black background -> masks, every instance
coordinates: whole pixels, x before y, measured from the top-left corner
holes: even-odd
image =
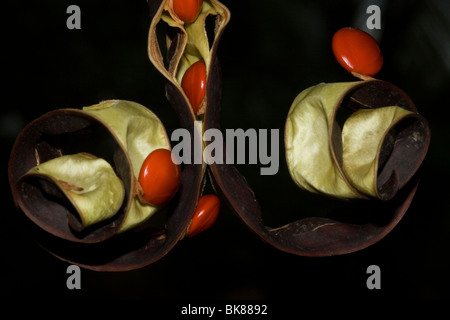
[[[431,146],[423,166],[421,183],[411,206],[405,216],[389,235],[369,248],[348,255],[323,258],[307,258],[281,252],[263,242],[246,227],[235,214],[224,207],[216,224],[208,231],[192,239],[180,241],[170,253],[154,264],[135,271],[112,273],[81,270],[81,290],[67,290],[67,265],[40,248],[23,226],[14,207],[7,179],[7,165],[11,148],[18,133],[27,123],[48,111],[65,107],[79,108],[113,98],[131,100],[145,105],[158,115],[170,133],[178,126],[176,116],[165,98],[163,78],[150,63],[147,54],[147,36],[150,22],[146,0],[120,1],[105,0],[85,1],[45,0],[13,2],[3,5],[2,36],[3,79],[0,136],[4,150],[2,157],[2,175],[3,199],[0,239],[1,251],[1,295],[24,297],[184,299],[302,299],[375,298],[449,298],[450,212],[449,198],[450,160],[448,125],[449,106],[447,95],[450,88],[450,2],[443,0],[417,1],[370,1],[360,6],[363,1],[264,0],[222,1],[231,10],[232,18],[218,47],[223,73],[222,128],[278,128],[280,132],[280,172],[275,176],[259,176],[259,165],[242,165],[238,167],[246,177],[262,206],[267,225],[278,226],[301,217],[322,214],[332,203],[299,190],[290,179],[284,159],[283,132],[287,112],[295,96],[306,88],[321,82],[354,81],[352,77],[334,61],[330,45],[332,34],[341,27],[350,26],[364,28],[368,15],[365,10],[369,4],[380,4],[382,28],[373,33],[380,43],[385,59],[383,69],[376,77],[395,84],[407,92],[430,123],[432,132]],[[72,3],[81,7],[81,30],[68,30],[66,8]],[[377,264],[381,269],[381,290],[368,290],[366,268]]]

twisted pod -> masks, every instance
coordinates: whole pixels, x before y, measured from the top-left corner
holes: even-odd
[[[142,187],[138,182],[141,168],[148,154],[157,149],[170,149],[170,143],[162,124],[152,112],[143,106],[130,101],[112,100],[82,109],[60,109],[52,111],[38,118],[25,127],[16,139],[9,161],[9,180],[16,206],[24,212],[31,222],[30,227],[41,246],[60,258],[87,268],[100,271],[120,271],[139,268],[152,263],[164,256],[189,230],[193,234],[202,230],[212,219],[196,221],[194,231],[190,227],[205,180],[206,164],[194,162],[183,164],[178,190],[172,199],[164,205],[153,205],[143,201]],[[220,100],[220,71],[215,57],[220,35],[229,18],[229,11],[217,1],[203,1],[196,18],[187,24],[176,15],[173,0],[149,2],[152,21],[149,34],[149,56],[153,63],[168,78],[167,93],[179,116],[181,126],[195,136],[194,120],[203,118],[208,106]],[[181,87],[181,80],[191,65],[201,60],[206,66],[208,90],[197,106],[193,106],[186,88]],[[167,24],[168,63],[166,68],[156,40],[156,26],[162,21]],[[207,17],[215,18],[214,38],[209,39],[204,31]],[[208,209],[217,214],[217,203],[209,197],[201,205],[201,210]]]
[[[389,201],[410,180],[424,159],[429,141],[429,131],[425,119],[417,111],[415,107],[405,94],[389,83],[375,80],[343,83],[320,84],[305,90],[296,98],[289,112],[286,124],[285,133],[287,163],[293,179],[299,186],[306,190],[344,199],[365,198],[371,197]],[[342,130],[335,117],[342,107],[356,111],[345,120]]]
[[[197,205],[218,212],[217,201],[205,204],[200,200],[208,175],[214,189],[247,226],[265,241],[278,249],[298,255],[319,256],[342,254],[362,249],[384,237],[398,222],[406,211],[415,193],[417,185],[416,173],[426,154],[430,138],[428,124],[405,93],[387,82],[375,80],[348,83],[322,84],[306,89],[294,101],[287,117],[285,135],[287,164],[293,180],[303,189],[341,199],[365,199],[361,201],[345,202],[326,218],[314,216],[274,228],[265,225],[260,206],[250,186],[234,166],[226,163],[225,159],[208,164],[192,153],[190,161],[183,163],[179,185],[176,194],[164,205],[153,205],[142,200],[142,191],[138,181],[139,171],[149,153],[157,149],[170,149],[170,144],[163,126],[157,117],[145,107],[130,101],[114,100],[81,109],[61,109],[49,112],[29,124],[19,135],[12,150],[9,165],[9,179],[15,203],[31,221],[30,227],[41,245],[60,258],[90,269],[117,271],[134,269],[153,263],[169,252],[189,232]],[[221,72],[217,54],[220,38],[230,18],[229,10],[216,0],[192,1],[194,10],[188,10],[175,0],[149,1],[151,21],[148,43],[149,59],[166,80],[166,95],[178,116],[181,127],[194,137],[209,129],[220,129]],[[348,109],[355,111],[342,124],[336,120],[340,110]],[[190,139],[189,147],[195,151],[195,139]],[[357,217],[356,222],[348,216]]]
[[[364,248],[376,242],[389,233],[405,214],[415,194],[418,182],[416,173],[426,154],[430,140],[430,133],[427,121],[417,113],[416,107],[405,93],[391,84],[378,80],[331,84],[321,84],[305,90],[296,98],[288,114],[285,131],[286,158],[291,177],[300,187],[308,191],[346,200],[367,199],[363,201],[345,201],[325,217],[311,217],[292,222],[280,227],[273,228],[265,225],[261,209],[253,192],[239,172],[230,165],[210,165],[217,184],[231,206],[247,225],[266,242],[283,251],[304,256],[326,256],[350,253]],[[335,119],[338,109],[357,110],[347,119],[342,130]]]
[[[216,161],[208,166],[215,189],[250,229],[268,243],[281,250],[295,254],[309,256],[324,256],[348,253],[367,247],[384,237],[398,222],[407,210],[414,196],[418,182],[416,173],[426,154],[430,140],[429,124],[418,112],[410,98],[402,90],[391,84],[364,76],[365,81],[347,83],[319,85],[302,92],[293,103],[286,122],[285,136],[287,164],[293,180],[303,189],[341,199],[373,199],[369,201],[345,202],[326,217],[311,217],[292,222],[284,226],[272,228],[265,225],[260,206],[253,191],[245,179],[234,166],[223,161]],[[205,34],[196,34],[198,40],[178,24],[178,28],[168,28],[168,62],[164,66],[154,32],[149,34],[149,57],[168,81],[167,96],[180,117],[180,121],[192,132],[192,121],[201,118],[204,130],[212,128],[220,129],[220,99],[221,95],[220,70],[215,53],[217,42],[229,18],[229,12],[215,1],[209,1],[219,14],[215,22],[215,40],[210,47],[210,56],[198,53],[207,51]],[[191,64],[201,59],[207,61],[206,107],[195,113],[180,85],[182,79],[175,66],[185,61],[183,57],[193,52],[197,52]],[[338,110],[356,110],[346,121],[341,134],[340,124],[335,120]],[[163,18],[169,26],[176,26],[175,19]],[[183,70],[189,67],[188,63],[178,69]]]
[[[47,113],[27,125],[17,138],[10,156],[9,179],[15,203],[34,224],[30,226],[40,244],[59,258],[95,270],[125,270],[140,267],[160,258],[179,240],[181,219],[176,213],[182,210],[185,188],[181,187],[175,198],[167,205],[153,205],[141,201],[137,180],[141,166],[148,153],[161,148],[170,150],[170,143],[162,124],[154,114],[142,105],[130,101],[112,100],[81,109],[58,109]],[[165,223],[167,212],[174,212]]]

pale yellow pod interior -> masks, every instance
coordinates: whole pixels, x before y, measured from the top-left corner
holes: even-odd
[[[215,37],[213,41],[220,35],[230,18],[230,13],[228,9],[218,1],[214,0],[204,0],[201,12],[195,21],[191,23],[185,23],[179,20],[171,8],[171,1],[167,0],[161,5],[150,26],[148,44],[148,51],[150,60],[164,76],[178,86],[181,82],[183,76],[185,72],[192,64],[201,59],[205,61],[206,69],[209,70],[211,59],[211,51],[214,44],[209,42],[205,25],[205,21],[209,15],[218,16],[215,27]],[[156,26],[161,20],[171,27],[177,28],[186,35],[177,44],[177,53],[175,53],[168,70],[164,67],[163,58],[158,43],[156,31]],[[167,43],[167,47],[172,44]]]
[[[82,224],[84,228],[112,217],[117,213],[121,206],[123,201],[125,192],[122,181],[118,178],[110,164],[104,160],[85,153],[61,156],[42,163],[30,169],[27,175],[32,174],[47,177],[55,183],[77,210]]]
[[[114,132],[119,142],[127,152],[131,163],[132,171],[137,181],[141,167],[146,157],[155,149],[164,148],[170,150],[170,143],[165,130],[161,122],[154,113],[145,107],[135,102],[120,100],[109,100],[93,106],[83,108],[83,110],[91,114],[107,124]],[[129,209],[119,230],[121,232],[129,229],[141,223],[153,215],[160,207],[142,203],[135,195]],[[133,184],[132,189],[134,194],[138,192]]]
[[[391,106],[369,109],[360,109],[349,116],[345,121],[341,133],[336,129],[335,133],[332,128],[338,128],[335,120],[337,111],[345,94],[353,87],[360,82],[347,82],[343,83],[319,84],[309,88],[300,93],[294,101],[288,115],[285,131],[286,157],[288,166],[291,176],[298,186],[306,190],[317,193],[323,193],[334,197],[346,199],[359,198],[378,197],[377,183],[379,155],[387,133],[400,121],[413,112],[397,106]]]
[[[345,123],[342,130],[343,152],[343,171],[353,186],[354,186],[360,191],[372,197],[377,197],[377,182],[378,156],[386,134],[396,123],[412,112],[396,106],[390,106],[379,108],[358,110],[349,117]]]
[[[316,193],[321,193],[340,198],[357,198],[361,196],[348,184],[336,162],[330,143],[337,103],[342,99],[344,93],[356,83],[347,81],[346,83],[319,84],[302,91],[295,99],[289,111],[285,129],[285,142],[287,163],[292,179],[303,189]]]

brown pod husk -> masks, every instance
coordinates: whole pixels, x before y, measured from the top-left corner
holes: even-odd
[[[90,244],[79,243],[58,239],[43,231],[34,224],[29,226],[40,245],[53,254],[61,259],[95,271],[124,271],[138,269],[154,263],[163,257],[183,238],[191,220],[196,206],[196,200],[199,196],[201,177],[193,166],[183,168],[180,185],[176,196],[171,202],[167,208],[169,212],[164,229],[155,231],[144,224],[128,231],[110,238],[106,241]]]
[[[185,24],[177,18],[171,7],[172,0],[159,0],[155,1],[148,1],[152,22],[150,26],[148,42],[148,52],[150,60],[156,68],[166,78],[166,96],[178,116],[181,127],[188,130],[191,138],[203,133],[195,125],[196,121],[202,123],[202,129],[206,131],[205,120],[212,112],[214,118],[218,118],[217,110],[220,110],[221,91],[222,87],[220,66],[217,55],[220,39],[230,19],[230,13],[226,7],[218,1],[214,0],[203,1],[203,8],[197,20],[189,24]],[[197,113],[194,114],[193,109],[181,86],[181,81],[183,74],[189,66],[199,60],[204,60],[207,71],[206,90],[205,97]],[[184,163],[185,168],[189,167],[192,171],[192,178],[195,182],[192,187],[196,190],[195,204],[202,193],[202,187],[206,184],[205,175],[207,167],[201,156],[201,163],[196,163],[195,152],[191,152],[191,163]],[[165,43],[159,43],[159,37],[162,30]],[[195,150],[194,137],[191,141],[191,150]],[[191,220],[195,210],[195,205],[189,215]],[[166,47],[166,55],[161,51]],[[213,23],[214,29],[208,30],[213,26],[209,22]]]
[[[339,107],[348,107],[353,109],[370,108],[381,108],[387,106],[398,106],[414,113],[414,121],[408,121],[401,126],[401,130],[395,134],[390,131],[382,144],[380,160],[380,175],[391,177],[388,187],[382,190],[389,190],[388,201],[376,200],[361,200],[342,203],[326,217],[312,217],[299,220],[280,227],[270,227],[265,225],[261,209],[255,195],[243,176],[230,164],[214,164],[210,165],[216,185],[228,203],[247,225],[253,231],[266,242],[283,251],[304,256],[329,256],[349,253],[363,249],[375,243],[388,234],[401,219],[409,207],[417,189],[419,179],[415,174],[424,158],[430,142],[430,131],[426,120],[420,116],[410,98],[401,90],[391,84],[381,81],[364,81],[348,86],[337,101]],[[217,118],[206,116],[205,128],[219,126]],[[339,140],[330,133],[331,145],[336,149]],[[420,154],[411,158],[411,152],[402,152],[408,148],[412,148]],[[336,134],[341,131],[334,124],[330,130]],[[393,145],[397,144],[398,150]]]
[[[14,200],[17,206],[21,208],[28,217],[41,228],[58,237],[69,241],[86,242],[95,242],[102,241],[112,236],[117,230],[124,215],[124,210],[122,206],[113,221],[106,221],[99,225],[91,232],[78,232],[70,226],[71,221],[76,221],[78,214],[73,206],[67,200],[54,182],[47,178],[33,175],[27,175],[28,171],[39,164],[60,157],[64,154],[83,151],[88,152],[91,147],[85,145],[83,150],[77,150],[73,142],[78,140],[77,144],[98,138],[97,143],[104,138],[109,139],[107,143],[113,147],[102,156],[110,161],[114,158],[113,149],[118,153],[124,153],[122,149],[118,148],[110,132],[96,119],[91,117],[83,111],[74,109],[60,109],[46,114],[30,123],[19,135],[12,150],[9,165],[9,178]]]
[[[204,183],[205,163],[183,164],[180,186],[176,195],[166,208],[167,218],[165,226],[155,229],[152,223],[153,218],[131,225],[124,223],[128,211],[136,199],[136,173],[132,170],[127,152],[121,145],[106,124],[80,110],[65,109],[48,113],[27,126],[18,138],[11,154],[9,173],[11,186],[16,205],[22,209],[32,222],[30,227],[39,243],[49,251],[60,258],[87,268],[100,271],[120,271],[138,268],[156,261],[166,254],[184,235],[189,225]],[[181,125],[194,136],[195,132],[194,120],[202,116],[207,108],[207,102],[205,98],[198,115],[194,114],[188,100],[179,83],[182,73],[197,59],[203,59],[207,65],[208,79],[208,92],[215,92],[221,84],[215,85],[217,76],[216,52],[220,36],[229,18],[229,11],[217,1],[206,1],[197,21],[185,26],[174,14],[170,1],[149,1],[151,20],[149,43],[149,58],[168,80],[167,89],[167,96],[177,112]],[[71,144],[86,128],[90,129],[94,126],[111,142],[104,156],[114,166],[118,176],[122,179],[125,190],[125,200],[119,211],[111,218],[91,226],[82,226],[77,211],[78,207],[69,201],[66,193],[61,191],[66,186],[73,187],[70,183],[61,183],[56,178],[44,176],[36,168],[31,175],[28,171],[43,162],[62,156],[66,148],[73,152]],[[167,40],[169,44],[167,70],[160,51],[155,28],[161,20],[170,21],[167,32]],[[91,141],[92,136],[81,134],[84,138],[84,145],[88,142],[92,144],[93,153],[97,153],[98,140]],[[214,19],[214,30],[206,31],[206,20]],[[201,40],[187,43],[188,36]],[[90,152],[83,148],[78,152]],[[194,140],[190,146],[194,150]],[[175,20],[175,26],[170,25]]]
[[[9,169],[9,176],[15,202],[31,219],[30,227],[41,245],[60,258],[87,268],[100,271],[119,271],[135,269],[155,262],[169,252],[184,235],[189,225],[204,183],[205,163],[197,164],[192,161],[183,165],[180,189],[167,207],[167,219],[164,227],[156,229],[147,221],[124,232],[118,232],[130,206],[130,200],[135,194],[135,178],[126,149],[122,148],[109,129],[96,118],[79,111],[64,109],[48,113],[28,126],[18,138],[11,154]],[[328,218],[312,217],[300,220],[275,228],[265,226],[261,209],[255,196],[245,179],[232,165],[214,163],[209,166],[214,185],[225,201],[254,232],[271,245],[283,251],[306,256],[324,256],[348,253],[367,247],[384,237],[402,218],[409,206],[417,189],[418,179],[414,174],[420,166],[429,144],[430,134],[426,121],[420,116],[408,96],[396,87],[381,81],[367,81],[355,85],[345,91],[338,103],[354,109],[396,106],[412,111],[414,120],[406,122],[387,133],[378,160],[381,181],[377,197],[387,201],[375,200],[345,203],[330,214]],[[217,54],[218,44],[223,31],[230,18],[229,11],[219,2],[214,0],[204,1],[203,9],[198,20],[188,25],[176,18],[171,7],[172,0],[149,1],[151,20],[148,49],[150,60],[167,80],[166,93],[180,120],[181,126],[189,131],[192,138],[195,134],[195,120],[203,120],[203,129],[220,128],[221,75]],[[80,134],[90,141],[91,135],[85,135],[83,131],[94,129],[111,143],[102,156],[112,163],[124,184],[126,200],[114,217],[95,225],[82,228],[74,234],[77,224],[73,208],[66,202],[53,181],[32,176],[24,177],[37,163],[60,157],[67,147],[73,153],[71,141]],[[180,85],[183,74],[190,65],[201,58],[207,65],[207,79],[206,96],[197,114],[193,112],[189,102]],[[400,142],[401,148],[395,148],[395,142],[406,140],[423,153],[403,169],[402,148],[411,144]],[[157,30],[160,23],[166,25],[167,60],[163,57],[158,39]],[[335,155],[339,159],[339,141],[336,136],[340,128],[332,126],[330,138]],[[206,20],[212,17],[215,25],[212,35],[206,31]],[[48,220],[48,212],[59,212]],[[98,151],[94,140],[93,151]],[[36,213],[30,214],[31,206]],[[195,142],[190,141],[192,150]],[[84,149],[75,151],[90,152]]]
[[[416,191],[418,181],[414,175],[424,157],[429,143],[429,130],[425,120],[418,114],[412,102],[406,94],[394,86],[383,82],[372,82],[368,81],[354,86],[344,94],[342,104],[352,108],[377,108],[394,105],[411,111],[419,126],[405,126],[423,134],[423,141],[415,146],[423,152],[404,170],[397,164],[402,160],[401,151],[403,147],[394,151],[394,157],[388,157],[394,149],[390,139],[395,133],[390,131],[386,136],[379,158],[381,183],[378,189],[378,199],[392,199],[388,201],[372,200],[368,202],[345,203],[330,214],[328,218],[313,217],[300,220],[281,227],[274,228],[265,226],[259,204],[252,190],[244,178],[232,164],[210,163],[209,168],[215,189],[245,223],[264,240],[278,249],[295,254],[309,256],[324,256],[349,253],[367,247],[384,237],[400,220],[408,208]],[[220,111],[221,89],[220,68],[216,54],[217,44],[224,27],[229,19],[229,11],[223,10],[218,16],[215,37],[216,41],[211,45],[210,55],[206,58],[208,71],[206,98],[201,112],[196,115],[192,113],[189,103],[180,86],[180,77],[177,72],[179,63],[182,59],[188,37],[183,27],[169,19],[163,20],[168,24],[167,37],[167,59],[164,64],[156,34],[156,27],[160,20],[162,10],[170,1],[150,1],[150,10],[155,17],[150,29],[149,44],[149,53],[150,59],[167,80],[166,92],[169,100],[179,116],[181,124],[194,135],[194,120],[203,118],[203,130],[213,128],[220,129]],[[340,135],[340,128],[334,125],[330,136],[332,149],[336,157],[340,157],[339,152],[339,140],[335,137]],[[415,136],[408,129],[397,136]],[[367,198],[366,195],[356,190],[357,198]]]
[[[326,84],[322,83],[302,91],[293,102],[287,118],[285,132],[286,159],[292,179],[302,188],[309,191],[323,194],[342,199],[365,198],[371,197],[386,200],[391,199],[404,184],[409,181],[424,159],[429,144],[429,131],[425,119],[417,111],[413,103],[406,100],[407,96],[403,94],[403,100],[395,95],[401,91],[391,84],[381,81],[372,80]],[[354,111],[341,125],[337,120],[342,109],[342,105]]]
[[[39,243],[50,252],[62,259],[89,269],[104,271],[120,271],[133,269],[147,265],[161,258],[181,239],[190,220],[186,212],[191,213],[195,208],[195,200],[198,196],[200,180],[192,169],[188,167],[183,169],[179,191],[165,209],[139,202],[137,186],[137,174],[144,157],[153,149],[162,147],[171,148],[164,129],[157,118],[148,109],[133,102],[119,101],[107,101],[98,105],[81,110],[73,109],[60,109],[45,114],[28,125],[18,137],[12,150],[9,165],[9,179],[15,203],[33,222],[30,227]],[[80,230],[74,227],[73,222],[78,219],[75,207],[61,191],[60,185],[50,178],[39,174],[39,163],[47,163],[53,159],[62,159],[65,154],[71,154],[80,152],[88,152],[104,159],[111,163],[123,183],[125,191],[124,201],[117,213],[111,218]],[[165,226],[156,220],[163,212],[167,214]]]
[[[220,75],[215,75],[219,70],[217,58],[217,52],[221,36],[230,19],[230,13],[226,7],[217,0],[203,0],[203,8],[197,20],[188,24],[179,21],[171,8],[172,0],[149,1],[150,11],[152,22],[150,26],[148,44],[148,53],[151,61],[157,69],[167,79],[166,92],[168,98],[179,117],[181,126],[187,129],[192,128],[194,120],[200,120],[214,101],[207,100],[212,96],[214,91],[221,90]],[[193,112],[188,99],[181,86],[181,80],[185,71],[198,60],[204,60],[207,72],[206,96],[198,110],[197,115]],[[158,40],[159,30],[164,27],[165,44],[160,44]],[[160,47],[166,47],[166,56],[164,57]],[[211,18],[214,25],[214,29],[208,22]]]
[[[198,115],[194,114],[189,102],[180,85],[181,69],[185,71],[192,62],[192,49],[194,58],[203,59],[207,67],[207,96],[217,96],[216,92],[221,90],[220,75],[216,53],[220,37],[229,19],[229,11],[219,2],[214,0],[205,1],[204,8],[196,22],[190,23],[190,31],[186,31],[182,22],[175,18],[171,6],[172,0],[166,1],[157,0],[148,2],[150,10],[151,23],[149,33],[149,56],[151,61],[167,80],[166,91],[167,96],[178,116],[181,126],[189,131],[192,138],[196,133],[195,120],[201,120],[210,103],[205,99],[200,107]],[[97,244],[88,246],[76,244],[72,242],[62,245],[53,241],[48,241],[48,234],[40,233],[41,240],[55,255],[67,257],[67,248],[71,248],[71,257],[67,259],[87,268],[98,270],[126,270],[138,268],[149,264],[157,260],[169,252],[176,242],[183,238],[188,228],[193,215],[204,184],[204,175],[207,166],[203,163],[199,164],[194,162],[194,154],[191,163],[184,163],[180,186],[176,196],[171,202],[164,232],[154,234],[139,231],[146,226],[141,226]],[[164,14],[166,23],[172,16],[176,26],[168,24],[165,34],[168,46],[167,51],[167,57],[163,58],[158,41],[157,28]],[[201,42],[192,44],[187,44],[187,36],[196,33],[200,36]],[[206,19],[214,19],[214,30],[206,31]],[[187,49],[190,53],[190,59],[184,59],[183,54]],[[191,139],[191,150],[194,150],[194,139]]]

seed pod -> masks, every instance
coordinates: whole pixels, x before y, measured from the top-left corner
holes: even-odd
[[[40,184],[43,192],[52,194],[50,184],[59,189],[74,207],[78,215],[68,215],[68,222],[71,228],[77,231],[81,231],[86,228],[95,224],[113,217],[119,210],[123,202],[125,193],[122,181],[118,178],[110,164],[106,161],[86,153],[81,153],[73,155],[64,155],[39,164],[28,171],[22,179],[22,181],[31,179]]]
[[[172,1],[168,0],[149,2],[152,19],[149,32],[148,50],[149,58],[156,68],[167,80],[166,90],[168,99],[177,112],[182,126],[188,129],[193,127],[192,122],[200,115],[205,114],[208,106],[217,103],[220,99],[221,84],[220,79],[220,71],[217,59],[217,49],[222,34],[230,18],[230,13],[226,7],[218,1],[214,0],[208,1],[203,1],[202,11],[193,23],[186,24],[177,17],[173,10]],[[189,106],[189,100],[181,86],[182,80],[185,73],[191,66],[200,60],[205,62],[207,78],[206,85],[206,97],[202,102],[196,113]],[[159,31],[165,27],[166,43],[160,44],[158,40]],[[166,47],[167,57],[163,56],[161,48]]]
[[[340,99],[332,99],[333,94],[321,98],[334,101],[330,104],[344,105],[358,109],[366,108],[397,107],[409,111],[408,115],[412,120],[402,121],[398,127],[396,119],[385,131],[382,147],[376,147],[379,167],[384,173],[376,175],[377,184],[375,197],[392,200],[349,203],[337,210],[327,218],[313,217],[293,222],[281,227],[273,228],[265,226],[259,204],[252,190],[244,178],[235,167],[225,162],[216,161],[208,166],[215,188],[225,201],[255,233],[268,243],[281,250],[295,254],[310,256],[323,256],[348,253],[367,247],[385,236],[401,218],[407,209],[416,191],[417,181],[414,175],[426,151],[429,141],[429,130],[425,120],[419,116],[412,102],[406,94],[392,85],[379,81],[350,85],[340,92]],[[204,2],[202,12],[190,29],[171,14],[170,1],[156,1],[149,4],[154,18],[150,28],[149,41],[149,57],[152,62],[168,81],[166,86],[167,96],[179,116],[181,125],[187,129],[194,136],[193,120],[203,115],[203,129],[215,128],[220,129],[220,101],[221,97],[220,70],[216,54],[218,40],[229,18],[229,12],[216,1]],[[180,84],[185,71],[198,60],[205,60],[207,72],[206,96],[198,112],[194,113]],[[390,151],[395,149],[395,144],[390,143],[396,135],[401,142],[405,136],[413,137],[417,135],[418,140],[408,139],[417,150],[421,149],[421,155],[413,157],[415,164],[399,165],[397,157],[400,152],[395,152],[395,157],[389,157]],[[157,38],[157,27],[161,22],[167,26],[167,59],[165,64]],[[208,47],[208,38],[205,32],[205,12],[217,17],[213,43]],[[361,198],[374,197],[366,195],[367,191],[357,191],[346,179],[340,184],[351,190],[352,197]],[[341,134],[334,133],[322,144],[339,147]],[[355,213],[356,223],[349,222],[348,215]],[[339,166],[330,169],[340,173],[343,169],[338,161]],[[402,128],[405,123],[407,128],[397,135],[394,130]],[[340,132],[339,127],[333,125],[331,132]],[[213,10],[204,8],[211,3]],[[198,167],[196,173],[203,172]],[[342,150],[334,147],[330,150]],[[333,115],[327,119],[334,119]],[[340,154],[338,160],[343,159]]]
[[[343,127],[342,138],[340,126],[335,119],[345,94],[355,88],[357,93],[374,89],[389,92],[389,86],[383,82],[372,81],[364,84],[358,82],[326,84],[320,84],[305,90],[296,98],[289,112],[285,134],[287,163],[292,177],[299,186],[311,192],[317,192],[344,199],[373,197],[388,200],[395,196],[398,189],[408,182],[423,160],[427,149],[428,133],[424,118],[410,105],[397,106],[395,101],[390,104],[389,98],[384,98],[380,106],[368,106],[355,99],[352,107],[358,110],[348,118]]]
[[[362,200],[343,203],[328,214],[326,218],[313,216],[292,222],[280,227],[269,227],[265,225],[261,209],[255,195],[245,179],[233,166],[225,164],[215,164],[210,166],[216,186],[228,203],[247,225],[266,242],[283,251],[304,256],[326,256],[350,253],[367,247],[381,239],[390,232],[403,216],[411,203],[417,188],[418,180],[416,172],[425,156],[430,142],[430,132],[426,120],[420,116],[410,98],[402,91],[391,84],[381,81],[375,80],[348,83],[321,85],[307,89],[296,99],[288,116],[286,127],[286,157],[292,177],[302,188],[340,198],[379,198],[384,200]],[[335,119],[337,109],[345,107],[359,111],[350,121],[348,128],[344,128],[345,143],[350,143],[351,147],[346,162],[354,156],[358,166],[354,173],[360,172],[369,173],[372,181],[366,185],[372,186],[368,190],[352,184],[353,178],[347,178],[343,172],[343,146],[340,129]],[[374,145],[372,141],[360,141],[353,127],[365,128],[364,120],[369,118],[366,112],[371,113],[384,108],[389,109],[374,116],[380,120],[391,117],[377,135],[380,141]],[[364,159],[352,147],[356,142],[362,147],[371,149],[370,160]]]
[[[204,181],[206,164],[186,164],[183,168],[179,188],[175,197],[161,213],[154,214],[162,208],[140,201],[140,187],[137,178],[145,157],[156,148],[169,149],[170,145],[162,125],[147,109],[132,102],[118,101],[107,101],[98,105],[81,110],[63,109],[52,111],[30,123],[21,133],[17,139],[11,154],[9,166],[9,178],[15,203],[35,223],[29,225],[41,245],[60,258],[90,269],[118,271],[138,268],[156,261],[163,256],[183,237],[192,218]],[[197,18],[190,23],[186,23],[174,12],[173,0],[148,1],[152,20],[149,39],[149,55],[151,60],[167,79],[167,95],[177,112],[182,127],[186,128],[194,136],[194,120],[205,112],[208,104],[217,103],[220,99],[220,71],[216,57],[218,41],[229,18],[229,11],[217,1],[204,2]],[[107,160],[123,183],[124,201],[115,214],[108,212],[103,218],[95,217],[92,223],[74,224],[90,216],[79,210],[64,191],[82,189],[74,183],[60,180],[55,176],[36,173],[40,164],[50,161],[50,165],[69,159],[64,155],[86,152]],[[188,68],[198,60],[205,61],[208,89],[196,115],[190,105],[189,101],[181,86],[181,79]],[[168,62],[165,66],[156,36],[156,27],[160,22],[167,25]],[[164,227],[156,221],[166,211],[171,212],[163,219]],[[212,18],[215,26],[206,28]],[[155,120],[157,124],[148,124],[149,118]],[[49,211],[53,215],[49,221]]]
[[[191,218],[185,215],[186,210],[195,210],[195,202],[198,192],[193,182],[183,177],[175,200],[167,205],[166,209],[141,202],[138,195],[139,191],[137,179],[144,160],[151,151],[161,148],[170,149],[170,144],[163,126],[157,117],[147,109],[139,104],[127,101],[106,101],[83,109],[61,109],[50,112],[31,122],[19,135],[11,153],[9,165],[9,179],[15,203],[33,222],[30,227],[41,245],[60,258],[90,269],[115,271],[134,269],[153,262],[165,255],[183,235]],[[110,188],[90,197],[91,207],[105,207],[112,197],[119,199],[123,198],[116,213],[109,212],[102,217],[91,217],[94,213],[98,215],[98,209],[86,215],[78,210],[78,202],[74,202],[66,195],[94,185],[89,176],[106,174],[107,176],[96,181],[111,184],[116,174],[123,183],[124,196],[115,191],[107,197],[101,194],[118,189]],[[92,156],[79,156],[79,152],[87,152],[109,163],[110,168],[102,163],[92,166]],[[68,166],[78,175],[74,179],[67,177],[71,173],[65,172]],[[74,223],[88,218],[96,223]],[[166,221],[165,210],[170,210],[171,214]],[[82,180],[90,180],[82,186]],[[192,176],[189,167],[187,175]],[[157,223],[162,218],[164,224]],[[112,174],[110,167],[116,172]]]
[[[156,68],[166,79],[166,95],[168,99],[178,116],[181,127],[187,129],[191,137],[197,136],[199,131],[196,127],[196,120],[203,121],[201,126],[204,131],[210,128],[219,128],[219,116],[222,86],[220,65],[216,55],[221,36],[230,18],[230,13],[226,7],[218,1],[214,0],[208,1],[203,1],[202,11],[194,22],[186,24],[174,13],[171,0],[159,1],[149,1],[149,5],[152,22],[150,26],[148,44],[148,52],[150,60]],[[201,194],[201,187],[206,183],[205,178],[207,167],[204,162],[198,164],[193,151],[190,163],[184,163],[184,177],[192,182],[190,190],[196,195],[191,198],[190,206],[185,208],[185,214],[189,219],[186,224],[179,224],[185,234],[194,214],[195,206]],[[203,61],[205,65],[206,77],[205,93],[198,108],[193,106],[188,96],[182,86],[183,79],[188,69],[199,61]],[[158,38],[160,31],[164,31],[165,43],[159,43]],[[191,150],[197,150],[193,139],[191,139]],[[162,56],[164,51],[167,56]]]
[[[155,228],[150,224],[158,208],[139,201],[137,177],[145,157],[155,148],[169,148],[165,132],[161,136],[160,123],[149,125],[147,119],[154,119],[148,111],[130,102],[108,101],[97,106],[83,110],[63,109],[51,112],[34,121],[20,134],[12,151],[9,167],[9,178],[15,202],[35,224],[30,225],[40,244],[62,259],[95,270],[128,270],[148,265],[165,255],[185,234],[193,217],[204,181],[206,163],[186,163],[183,167],[179,189],[174,199],[167,206],[168,215],[164,227]],[[311,116],[324,126],[314,143],[328,158],[312,157],[321,164],[326,163],[333,177],[337,177],[336,189],[321,175],[323,169],[310,165],[299,165],[288,156],[311,154],[311,146],[295,152],[296,142],[287,147],[287,159],[294,179],[303,188],[341,198],[376,198],[377,200],[348,203],[327,218],[313,217],[299,220],[277,228],[265,227],[260,207],[253,192],[241,174],[232,165],[215,162],[209,168],[215,189],[246,224],[266,242],[283,251],[306,256],[323,256],[347,253],[364,248],[385,236],[400,220],[411,202],[417,187],[416,172],[428,148],[430,132],[427,123],[418,113],[410,99],[400,89],[381,81],[366,81],[362,83],[332,85],[307,89],[302,98],[313,104],[307,113],[299,100],[300,116],[294,111],[288,120]],[[220,128],[220,106],[221,92],[220,69],[216,54],[220,37],[230,18],[229,11],[216,0],[204,1],[201,12],[193,23],[186,23],[174,12],[173,0],[157,0],[149,2],[152,21],[150,28],[148,49],[150,60],[167,80],[167,96],[179,117],[181,126],[195,136],[194,120],[203,120],[202,129]],[[77,202],[70,201],[72,194],[86,189],[79,182],[45,170],[46,165],[61,157],[65,167],[71,158],[80,156],[80,152],[88,152],[106,160],[123,183],[124,200],[115,215],[117,203],[99,219],[77,209]],[[188,70],[196,61],[204,61],[206,68],[206,94],[197,111],[193,109],[181,81]],[[335,120],[337,109],[342,106],[360,110],[350,117],[341,131]],[[166,27],[167,56],[163,57],[156,29],[162,25]],[[365,121],[374,118],[385,127],[376,126],[374,139],[363,139],[367,134]],[[297,123],[287,130],[287,142],[298,141]],[[349,212],[359,216],[357,223],[348,220]],[[363,159],[360,150],[369,150],[367,159]],[[212,17],[214,24],[213,30],[208,29],[208,22]],[[319,178],[319,183],[310,178],[309,171]],[[148,139],[146,148],[142,148],[141,141]],[[348,215],[345,220],[338,218],[342,213]],[[313,91],[318,101],[308,95]],[[111,175],[111,169],[105,167],[104,171]],[[90,175],[82,170],[82,177]],[[82,223],[76,224],[78,215]],[[190,150],[194,150],[193,138]],[[48,212],[54,213],[49,220]]]

